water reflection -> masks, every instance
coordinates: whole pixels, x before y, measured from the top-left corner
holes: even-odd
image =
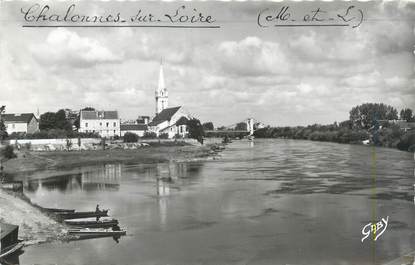
[[[90,168],[81,168],[80,173],[56,176],[40,179],[27,179],[24,184],[26,190],[30,192],[42,192],[52,190],[57,190],[63,192],[81,190],[88,191],[117,190],[119,189],[122,174],[121,173],[121,164],[108,164],[95,167],[92,171]]]

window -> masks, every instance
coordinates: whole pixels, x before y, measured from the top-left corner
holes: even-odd
[[[102,122],[100,122],[100,126],[102,126]]]
[[[106,127],[109,127],[109,122],[107,122],[106,125]]]
[[[114,130],[114,135],[116,132],[116,130]]]
[[[88,127],[88,123],[85,123],[85,127]]]
[[[13,122],[12,127],[12,129],[15,129],[15,124]]]
[[[116,127],[116,122],[115,123],[114,121],[113,126]]]

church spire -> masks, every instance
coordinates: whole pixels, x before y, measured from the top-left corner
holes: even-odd
[[[163,59],[161,58],[160,64],[160,68],[158,84],[158,91],[156,92],[160,93],[164,90],[166,90],[164,78],[163,63]]]
[[[157,115],[163,110],[168,107],[168,94],[167,89],[165,85],[164,75],[163,66],[163,61],[161,57],[160,65],[160,69],[159,76],[158,85],[157,89],[155,93],[156,107],[156,115]]]

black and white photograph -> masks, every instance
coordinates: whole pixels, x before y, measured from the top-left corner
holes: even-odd
[[[415,1],[128,1],[85,1],[0,0],[0,265],[415,265]]]

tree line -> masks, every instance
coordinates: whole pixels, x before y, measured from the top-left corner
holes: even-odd
[[[400,119],[406,122],[415,122],[415,117],[412,110],[408,108],[402,109],[398,115],[398,111],[394,107],[381,103],[366,103],[353,107],[349,113],[349,119],[339,123],[335,122],[333,124],[325,125],[315,124],[306,126],[282,127],[266,127],[255,131],[254,136],[260,138],[279,138],[300,139],[318,141],[323,141],[354,144],[361,143],[366,140],[375,145],[380,146],[396,148],[403,150],[411,150],[415,149],[415,132],[412,130],[406,131],[401,129],[400,125],[396,120]]]

